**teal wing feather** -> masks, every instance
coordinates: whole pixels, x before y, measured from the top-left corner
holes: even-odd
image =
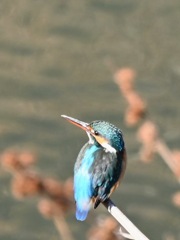
[[[93,195],[92,180],[92,174],[89,170],[91,167],[94,161],[94,153],[96,153],[97,152],[99,148],[98,148],[94,145],[88,143],[84,145],[84,146],[81,150],[76,161],[74,171],[74,196],[76,203],[76,219],[82,221],[86,219],[86,218],[91,205],[91,199]]]
[[[95,197],[96,201],[94,207],[95,208],[100,204],[98,203],[105,201],[108,197],[113,187],[118,181],[122,173],[122,166],[123,156],[122,152],[118,152],[114,154],[107,152],[102,149],[97,152],[96,153],[95,160],[91,168],[92,174],[92,178],[93,196]]]
[[[96,200],[94,204],[95,209],[99,204],[101,202],[105,201],[108,197],[113,187],[117,182],[122,172],[122,159],[123,155],[121,151],[114,154],[107,152],[101,147],[91,144],[87,143],[82,149],[79,154],[77,160],[75,164],[74,173],[74,195],[76,203],[76,218],[82,221],[86,219],[89,210],[91,205],[92,198]]]

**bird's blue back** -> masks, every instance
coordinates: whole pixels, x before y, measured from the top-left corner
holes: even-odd
[[[79,154],[77,160],[75,164],[74,173],[74,195],[76,203],[76,218],[82,221],[86,219],[89,210],[91,205],[91,199],[98,199],[101,201],[103,201],[109,196],[111,189],[118,180],[120,176],[122,169],[122,164],[123,152],[118,152],[115,154],[105,151],[100,145],[92,144],[88,143],[84,145]]]
[[[94,155],[99,149],[99,147],[93,144],[86,143],[84,146],[81,150],[79,154],[75,165],[74,172],[74,195],[76,203],[76,217],[77,219],[82,221],[86,219],[89,209],[90,209],[91,199],[93,195],[92,178],[92,174],[90,173],[90,169],[94,161]]]

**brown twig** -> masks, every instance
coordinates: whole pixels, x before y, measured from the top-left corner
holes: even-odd
[[[162,140],[158,139],[156,142],[155,147],[156,152],[158,152],[158,153],[162,158],[174,174],[178,180],[180,184],[180,164],[179,166],[173,161],[174,157],[173,153],[168,147]]]
[[[62,239],[63,240],[74,240],[72,235],[69,229],[69,226],[67,224],[63,215],[58,215],[60,216],[56,217],[53,218],[54,224],[56,227],[56,228],[58,231]]]
[[[72,178],[68,179],[64,182],[58,181],[51,178],[45,178],[34,172],[30,168],[35,162],[36,158],[31,153],[24,151],[7,150],[2,154],[0,158],[3,168],[11,173],[13,178],[12,179],[11,186],[13,195],[18,199],[23,199],[29,197],[37,196],[41,198],[41,200],[38,206],[39,210],[44,217],[53,220],[55,225],[63,240],[73,240],[70,230],[66,222],[64,217],[66,212],[72,207],[73,183]],[[48,199],[44,199],[45,196]]]
[[[126,109],[125,116],[125,121],[127,125],[132,126],[136,125],[145,115],[146,113],[146,104],[144,100],[142,98],[137,92],[134,88],[134,81],[136,76],[136,72],[133,69],[129,68],[124,68],[117,70],[114,75],[114,82],[117,84],[119,89],[123,96],[126,100],[128,104],[127,111]]]

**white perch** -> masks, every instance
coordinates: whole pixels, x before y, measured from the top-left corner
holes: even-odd
[[[130,235],[130,239],[139,240],[149,240],[149,238],[148,238],[133,224],[114,204],[111,200],[112,199],[108,199],[103,203],[102,203],[107,209],[109,212],[120,224]]]

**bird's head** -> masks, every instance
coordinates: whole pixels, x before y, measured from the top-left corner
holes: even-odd
[[[99,144],[108,151],[111,152],[120,151],[124,150],[124,143],[123,136],[121,130],[117,128],[117,127],[110,123],[102,120],[96,120],[90,123],[87,123],[65,115],[62,115],[62,117],[69,121],[71,123],[77,126],[86,131],[91,143]]]

